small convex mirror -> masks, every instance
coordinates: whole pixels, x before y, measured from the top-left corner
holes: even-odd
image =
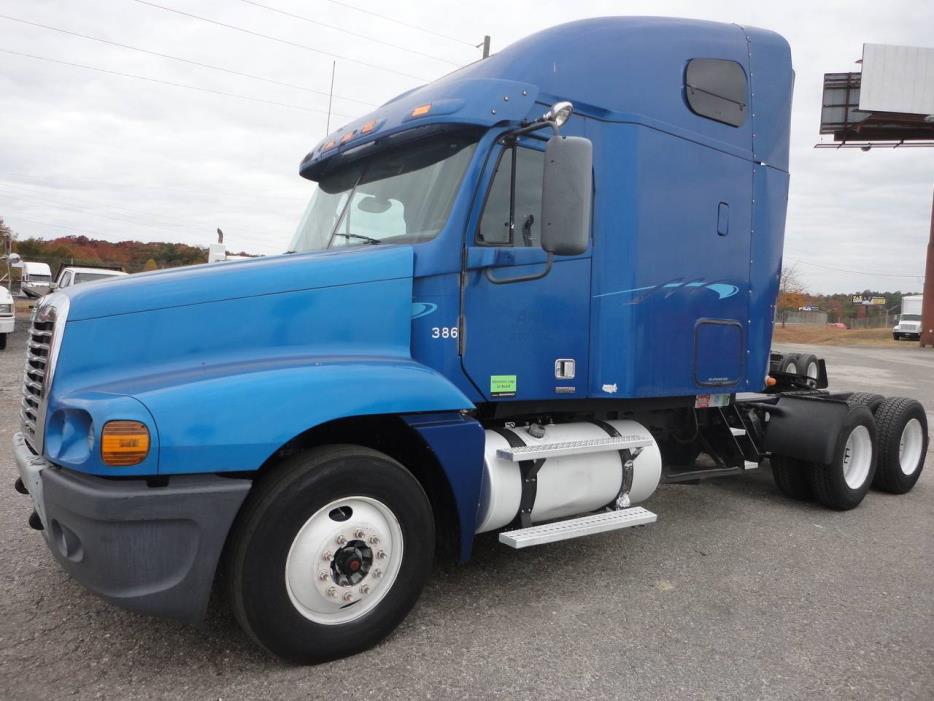
[[[592,143],[586,138],[555,135],[547,142],[543,177],[541,238],[543,250],[556,255],[577,255],[586,251],[589,239],[593,187],[592,176]]]

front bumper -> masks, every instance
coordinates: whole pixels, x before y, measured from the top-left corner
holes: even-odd
[[[893,331],[893,337],[897,338],[901,338],[920,339],[920,329],[904,329],[894,328]]]
[[[150,487],[144,479],[112,479],[78,473],[57,467],[32,453],[21,433],[14,436],[14,451],[21,478],[32,498],[49,548],[62,566],[75,578],[94,593],[119,606],[137,612],[195,622],[202,620],[208,603],[216,567],[230,527],[251,485],[251,481],[207,475],[172,476],[167,486]]]
[[[0,317],[0,333],[11,333],[14,331],[15,323],[15,317]]]

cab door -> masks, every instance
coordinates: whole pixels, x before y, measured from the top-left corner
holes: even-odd
[[[548,270],[548,256],[542,248],[540,226],[544,161],[544,141],[532,140],[503,144],[493,161],[486,191],[480,194],[481,211],[468,235],[464,276],[462,362],[466,374],[487,400],[535,400],[572,398],[583,395],[588,387],[590,264],[590,250],[579,256],[555,257]]]

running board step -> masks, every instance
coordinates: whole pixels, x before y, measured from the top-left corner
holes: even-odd
[[[633,507],[615,511],[607,512],[500,533],[499,541],[508,546],[517,549],[611,531],[636,526],[646,525],[656,522],[658,515],[641,507]]]
[[[590,453],[614,451],[647,447],[653,443],[652,438],[635,435],[584,440],[522,446],[498,449],[496,454],[499,458],[515,462]]]

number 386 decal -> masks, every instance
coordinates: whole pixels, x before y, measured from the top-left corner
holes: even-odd
[[[431,339],[458,339],[458,326],[453,326],[451,327],[432,327],[431,332]]]

